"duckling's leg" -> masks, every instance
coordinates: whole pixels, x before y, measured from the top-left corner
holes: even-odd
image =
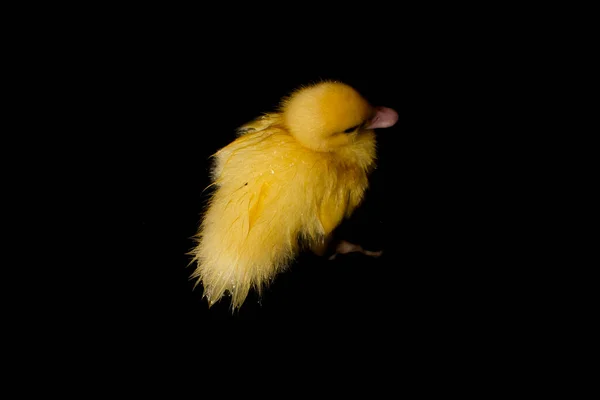
[[[325,237],[322,242],[318,242],[313,244],[311,248],[311,251],[318,256],[322,257],[326,255],[328,249],[329,249],[332,237],[330,234],[329,236]]]
[[[353,244],[344,240],[340,240],[337,245],[335,253],[329,257],[329,261],[335,259],[338,254],[345,254],[353,252],[359,252],[364,254],[368,256],[374,257],[376,258],[382,255],[383,251],[381,250],[376,252],[363,249],[360,245]]]

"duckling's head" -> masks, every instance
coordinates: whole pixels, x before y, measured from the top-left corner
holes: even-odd
[[[383,107],[374,108],[353,88],[341,82],[325,81],[317,84],[301,88],[293,93],[281,103],[283,121],[292,136],[306,147],[316,151],[333,151],[353,143],[359,135],[371,132],[372,129],[393,126],[399,117],[394,110]]]

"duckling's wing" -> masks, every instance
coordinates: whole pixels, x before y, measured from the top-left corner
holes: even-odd
[[[252,132],[257,132],[262,131],[272,126],[280,124],[281,120],[281,115],[278,113],[268,113],[259,117],[254,120],[247,123],[237,129],[237,135],[240,136]]]

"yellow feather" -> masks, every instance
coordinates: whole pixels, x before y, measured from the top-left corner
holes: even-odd
[[[193,275],[204,287],[204,294],[211,305],[227,294],[231,295],[232,309],[240,308],[251,288],[259,293],[290,263],[300,250],[299,237],[317,250],[332,232],[361,202],[368,183],[368,173],[375,167],[375,133],[363,127],[352,133],[343,133],[346,129],[364,122],[373,115],[373,109],[352,87],[336,82],[324,82],[302,88],[283,101],[279,112],[266,114],[240,128],[238,138],[215,154],[212,172],[213,191],[198,232],[196,245],[191,253],[197,265]]]

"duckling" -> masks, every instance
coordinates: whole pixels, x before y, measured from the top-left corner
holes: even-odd
[[[212,156],[211,184],[212,192],[203,215],[190,255],[196,267],[190,278],[203,285],[209,307],[226,295],[231,295],[231,310],[239,309],[252,288],[261,296],[264,289],[306,248],[323,256],[335,228],[359,206],[369,185],[369,174],[376,166],[376,140],[374,129],[390,127],[397,122],[398,114],[390,108],[373,106],[351,86],[338,81],[323,81],[301,87],[282,99],[277,111],[265,114],[239,128],[237,138]]]

